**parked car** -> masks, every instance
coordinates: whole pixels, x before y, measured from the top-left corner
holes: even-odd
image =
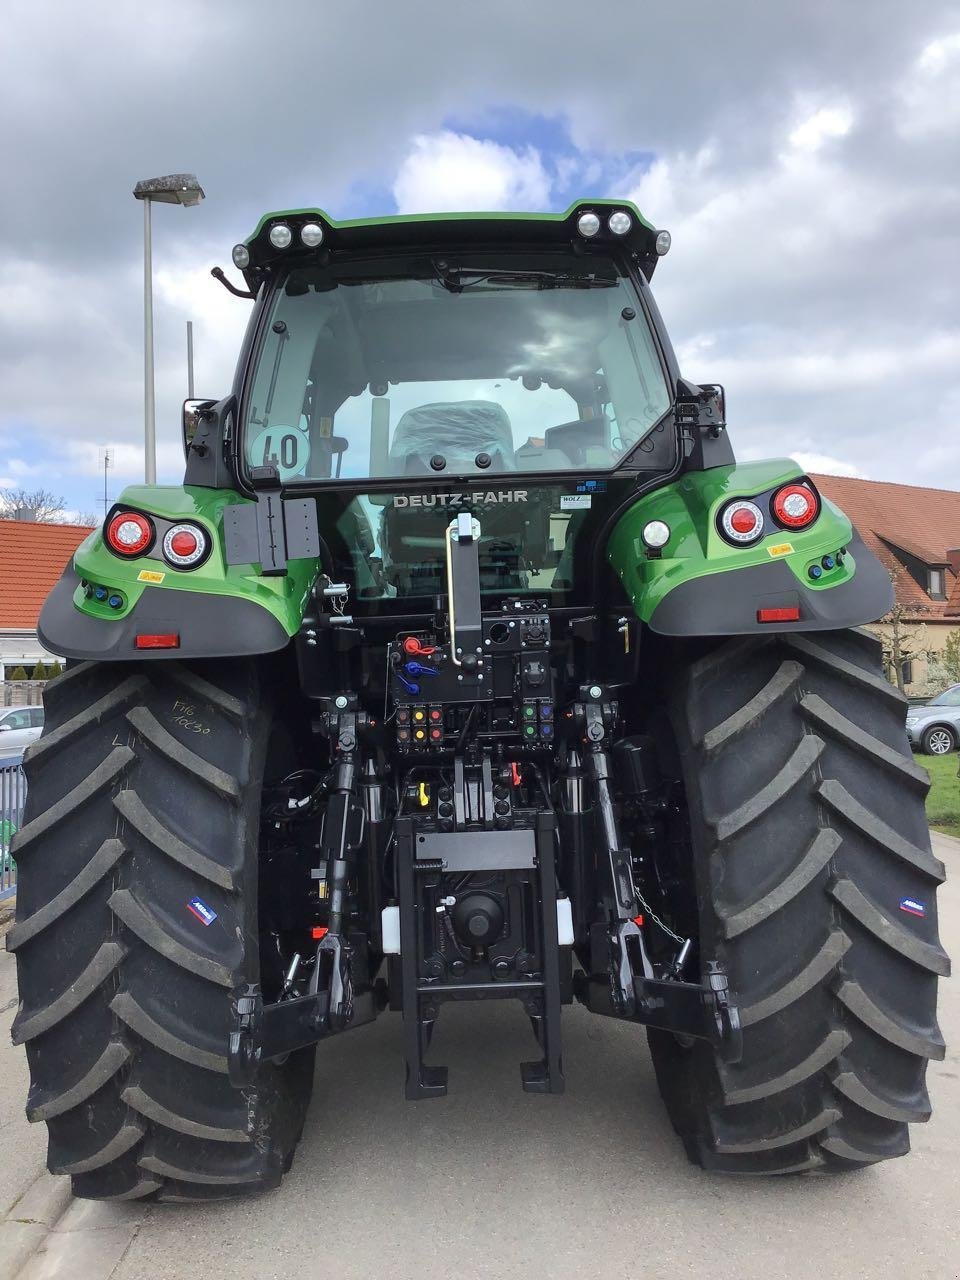
[[[912,747],[929,754],[943,755],[956,749],[960,741],[960,684],[955,684],[925,704],[910,706],[907,711],[906,724],[908,736]]]
[[[44,708],[39,705],[21,707],[13,707],[0,710],[0,761],[19,754],[40,735],[44,722]]]

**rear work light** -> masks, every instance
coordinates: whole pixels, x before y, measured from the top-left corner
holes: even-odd
[[[165,534],[162,543],[163,554],[168,563],[177,568],[186,569],[197,567],[206,558],[210,547],[209,538],[203,529],[196,525],[187,523],[174,524]]]
[[[816,494],[807,486],[796,482],[784,486],[775,493],[772,500],[772,512],[778,523],[787,528],[798,529],[806,527],[818,517],[820,505]]]
[[[136,512],[122,511],[111,517],[105,528],[104,537],[108,548],[116,554],[128,558],[144,554],[152,545],[154,538],[153,524],[144,516]]]
[[[727,541],[741,546],[757,541],[762,535],[764,530],[764,521],[762,512],[756,504],[748,500],[738,499],[727,504],[721,512],[720,521],[721,530]]]

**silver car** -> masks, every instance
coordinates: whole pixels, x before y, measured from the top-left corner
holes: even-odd
[[[960,742],[960,684],[955,684],[925,704],[910,706],[907,711],[906,724],[908,737],[913,748],[929,754],[942,755],[955,750]]]
[[[44,711],[42,705],[0,709],[0,761],[18,755],[40,735],[44,722]]]

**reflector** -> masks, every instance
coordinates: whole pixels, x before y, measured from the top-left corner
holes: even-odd
[[[178,633],[167,633],[165,634],[138,634],[135,639],[135,648],[140,649],[158,649],[179,648],[180,640]]]
[[[761,623],[786,622],[800,621],[800,611],[799,606],[790,606],[788,607],[769,607],[758,609],[757,614],[757,621]]]

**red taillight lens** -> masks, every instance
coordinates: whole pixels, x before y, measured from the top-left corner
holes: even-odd
[[[795,529],[804,528],[813,522],[819,514],[819,501],[814,491],[805,485],[795,483],[784,486],[775,493],[772,502],[772,508],[775,519],[785,527]]]
[[[206,559],[210,545],[208,536],[200,526],[186,523],[180,523],[172,526],[164,535],[162,547],[164,557],[172,566],[183,569],[196,567]]]
[[[751,543],[759,539],[763,532],[764,524],[762,512],[756,504],[748,500],[740,499],[729,503],[721,512],[720,523],[721,531],[728,541],[741,545]]]
[[[126,557],[133,557],[143,554],[151,546],[154,536],[153,526],[147,518],[139,513],[125,511],[116,513],[109,521],[104,534],[107,545],[115,554]]]

